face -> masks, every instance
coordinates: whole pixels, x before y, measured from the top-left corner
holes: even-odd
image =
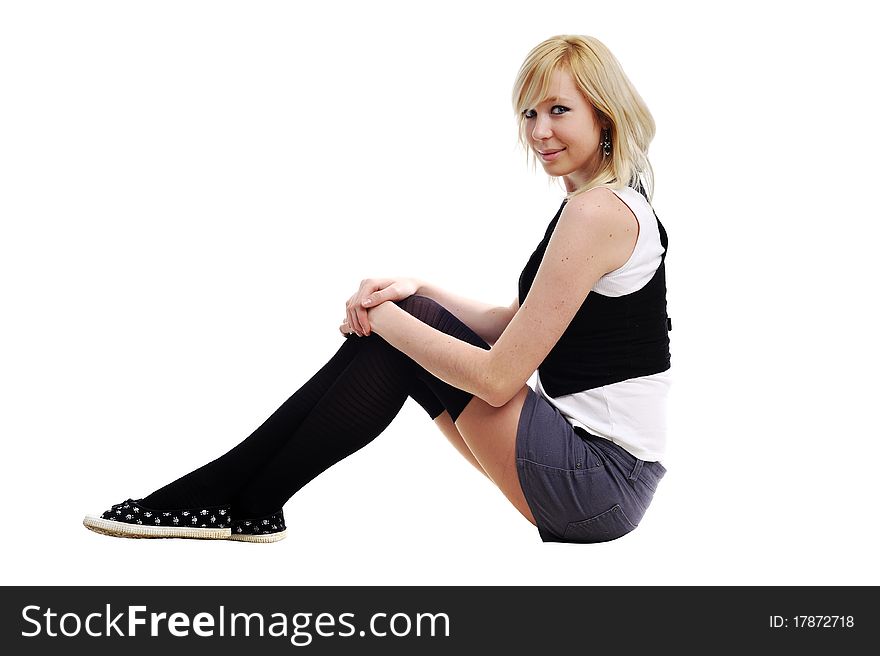
[[[548,174],[552,176],[563,177],[567,190],[572,191],[587,180],[598,167],[602,157],[600,145],[602,127],[609,127],[600,123],[592,106],[580,92],[569,72],[558,69],[551,77],[547,98],[536,107],[525,111],[525,133],[530,146]]]

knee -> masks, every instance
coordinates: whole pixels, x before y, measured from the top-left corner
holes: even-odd
[[[410,314],[426,322],[428,318],[436,315],[438,311],[444,309],[441,305],[431,298],[422,295],[414,294],[406,298],[393,302]]]
[[[441,304],[434,300],[425,296],[415,294],[403,299],[393,302],[420,321],[442,332],[486,350],[492,349],[488,343]]]

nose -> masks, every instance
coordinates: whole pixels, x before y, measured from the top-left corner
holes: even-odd
[[[534,141],[544,141],[548,139],[552,136],[552,131],[550,127],[550,116],[544,116],[540,113],[537,113],[537,116],[532,120],[534,121],[531,134]]]

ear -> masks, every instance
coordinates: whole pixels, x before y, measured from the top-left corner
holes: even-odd
[[[593,105],[594,114],[597,120],[600,125],[601,129],[609,129],[612,127],[612,123],[610,119],[600,110]]]

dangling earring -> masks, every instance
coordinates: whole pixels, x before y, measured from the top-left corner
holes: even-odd
[[[609,156],[611,153],[611,148],[612,146],[610,136],[610,129],[602,129],[602,141],[600,145],[602,146],[604,156]]]

